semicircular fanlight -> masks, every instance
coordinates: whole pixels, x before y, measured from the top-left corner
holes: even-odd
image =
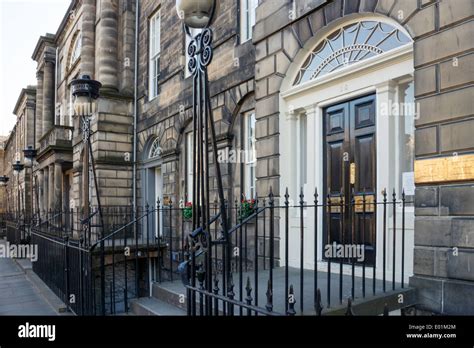
[[[410,38],[400,30],[388,24],[376,21],[363,21],[347,25],[328,35],[310,54],[300,69],[294,82],[294,86],[312,80],[347,66],[381,54],[411,42]]]
[[[159,143],[159,139],[157,138],[156,137],[150,147],[149,155],[149,159],[161,157],[161,152],[162,150]]]

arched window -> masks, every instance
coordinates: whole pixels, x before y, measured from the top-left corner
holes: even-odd
[[[381,54],[411,42],[411,39],[400,30],[386,23],[375,21],[362,21],[347,25],[339,29],[332,33],[319,43],[316,48],[312,51],[299,71],[293,85],[298,85],[325,75],[339,69]]]
[[[72,49],[70,55],[70,62],[69,66],[72,67],[74,64],[79,58],[81,54],[82,42],[82,35],[79,33],[77,33],[75,38],[72,44]]]
[[[152,144],[151,144],[148,158],[151,159],[157,158],[160,157],[161,153],[161,149],[158,138],[155,138]]]

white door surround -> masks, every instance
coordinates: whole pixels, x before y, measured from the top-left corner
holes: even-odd
[[[316,79],[292,87],[299,68],[309,52],[326,34],[349,22],[341,21],[320,33],[304,48],[290,68],[282,85],[280,100],[280,162],[289,164],[281,167],[280,192],[284,192],[287,187],[291,197],[296,202],[301,185],[307,201],[311,202],[316,186],[321,195],[323,184],[323,109],[328,106],[372,93],[376,93],[377,103],[376,130],[377,152],[376,156],[377,170],[377,201],[381,201],[381,190],[386,187],[389,193],[398,183],[397,167],[393,163],[397,147],[401,145],[395,135],[395,118],[390,114],[385,116],[380,107],[398,103],[398,85],[413,79],[413,45],[410,43],[382,54],[340,69]],[[314,269],[314,209],[309,209],[305,214],[305,222],[304,268]],[[414,237],[413,236],[414,220],[413,213],[407,208],[405,243],[405,272],[406,280],[412,274]],[[300,151],[298,141],[299,121],[303,114],[307,132],[305,176],[306,183],[301,184],[299,169],[303,160],[299,158]],[[289,239],[289,266],[299,267],[300,247],[296,239]],[[322,261],[322,250],[323,236],[322,232],[323,210],[319,208],[317,235],[319,247],[317,259]],[[377,211],[377,251],[382,250],[382,210]],[[290,217],[289,227],[297,230],[289,235],[299,236],[299,216],[294,212]],[[371,16],[365,17],[359,16],[351,21],[368,19],[390,22],[391,25],[403,30],[396,22],[390,19]],[[391,242],[392,230],[387,229],[387,252],[387,267],[392,263]],[[377,270],[377,277],[381,276],[382,252],[377,252],[376,266]],[[285,244],[284,233],[281,233],[280,254],[284,263],[284,250]],[[398,251],[402,248],[398,237],[397,254],[397,275],[400,271]],[[285,218],[281,219],[280,231],[284,231]],[[324,263],[320,261],[318,268],[325,269]],[[389,222],[393,218],[389,211]],[[391,275],[387,272],[387,279],[391,279]]]

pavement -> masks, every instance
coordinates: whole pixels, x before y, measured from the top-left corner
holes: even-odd
[[[48,302],[40,287],[31,280],[22,264],[26,264],[28,260],[16,260],[9,258],[0,257],[0,315],[18,315],[25,316],[29,315],[33,316],[38,315],[53,316],[58,314],[54,307]],[[0,244],[4,244],[5,240],[0,240]]]

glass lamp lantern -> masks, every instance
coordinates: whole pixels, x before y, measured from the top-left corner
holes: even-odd
[[[15,174],[19,174],[24,168],[24,164],[20,163],[20,161],[16,161],[12,166],[12,168]]]
[[[37,154],[37,150],[34,149],[33,146],[30,145],[25,149],[23,151],[26,162],[27,165],[31,167],[32,167]]]
[[[183,20],[186,25],[190,28],[198,29],[207,27],[212,23],[214,15],[218,10],[217,8],[219,5],[219,0],[176,0],[176,8],[179,18]]]
[[[5,176],[0,176],[0,186],[6,186],[9,180],[9,177]]]
[[[73,99],[74,116],[91,116],[95,110],[94,105],[95,107],[94,101],[100,96],[99,91],[102,85],[100,82],[93,80],[87,75],[83,75],[81,78],[73,80],[71,83],[71,91]]]

